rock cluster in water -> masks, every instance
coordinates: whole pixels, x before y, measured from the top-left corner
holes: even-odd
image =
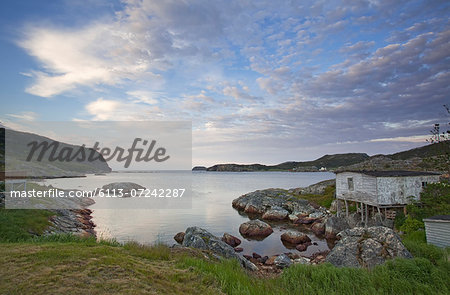
[[[228,258],[233,258],[238,260],[242,266],[249,270],[257,271],[263,274],[270,273],[277,273],[281,271],[281,269],[288,267],[293,264],[316,264],[321,263],[325,259],[326,253],[316,253],[310,258],[302,257],[297,254],[289,253],[283,253],[269,257],[260,255],[257,253],[252,253],[252,255],[242,255],[236,254],[243,248],[234,247],[234,245],[239,245],[240,240],[238,238],[226,233],[220,238],[199,227],[190,227],[184,232],[177,233],[174,238],[180,245],[178,246],[194,248],[208,251],[213,254],[213,256],[219,259]]]
[[[284,221],[310,230],[319,237],[324,237],[330,242],[337,243],[331,252],[327,251],[315,253],[307,258],[294,253],[283,253],[269,257],[256,254],[240,256],[236,253],[244,251],[239,246],[242,240],[227,233],[220,239],[202,229],[196,227],[190,228],[184,233],[179,233],[174,237],[176,241],[184,246],[202,249],[211,251],[220,257],[237,258],[246,268],[270,273],[277,272],[293,264],[318,264],[327,261],[337,266],[370,267],[383,263],[386,259],[397,257],[410,258],[411,254],[405,248],[397,234],[389,227],[393,227],[392,221],[384,219],[380,214],[375,214],[365,225],[359,213],[352,213],[347,217],[338,217],[326,209],[306,200],[298,198],[298,194],[305,193],[320,194],[335,180],[329,180],[305,188],[288,190],[278,189],[271,189],[259,190],[243,195],[232,201],[232,206],[239,211],[247,214],[252,218],[261,218],[247,221],[240,225],[239,231],[242,236],[248,239],[262,239],[273,233],[271,225],[261,220],[280,222]],[[300,231],[288,229],[281,236],[281,241],[286,247],[295,248],[301,252],[305,251],[312,243],[311,239],[305,234]],[[249,261],[249,265],[242,261]],[[366,228],[360,226],[373,226]]]
[[[195,248],[203,250],[208,250],[215,254],[219,258],[232,258],[236,259],[246,268],[250,270],[259,270],[253,263],[239,255],[235,252],[234,248],[226,243],[220,238],[210,233],[204,229],[195,226],[187,228],[184,234],[181,244],[182,246]]]

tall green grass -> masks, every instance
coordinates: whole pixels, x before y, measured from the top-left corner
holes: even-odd
[[[50,216],[55,215],[55,213],[47,210],[35,210],[13,209],[0,209],[0,242],[12,242],[28,240],[37,235],[39,235],[50,225],[49,218]]]
[[[371,270],[352,268],[337,268],[329,264],[324,264],[315,266],[305,265],[296,265],[286,269],[279,278],[265,279],[256,279],[248,275],[239,265],[236,261],[224,261],[220,263],[211,262],[191,257],[186,257],[178,264],[204,274],[218,281],[221,288],[226,294],[348,294],[448,294],[450,290],[449,282],[450,270],[448,262],[436,266],[426,259],[422,258],[410,259],[400,259],[392,260]]]
[[[424,258],[428,260],[432,263],[436,265],[440,261],[446,260],[446,259],[449,254],[449,248],[445,249],[442,249],[430,244],[427,244],[425,231],[421,230],[412,232],[403,236],[402,241],[405,246],[411,253],[415,257],[419,257]]]

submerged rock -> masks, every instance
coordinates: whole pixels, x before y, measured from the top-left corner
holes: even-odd
[[[365,267],[370,268],[383,263],[388,259],[399,257],[402,258],[413,258],[410,253],[402,243],[400,237],[390,228],[379,226],[365,228],[359,227],[342,231],[338,235],[340,239],[334,248],[327,256],[326,261],[336,266],[343,267]]]
[[[240,233],[245,237],[266,237],[270,235],[273,231],[272,227],[268,224],[260,220],[250,220],[240,225],[239,230]]]
[[[197,227],[189,227],[186,231],[182,245],[185,247],[190,247],[199,249],[208,250],[212,252],[220,257],[227,258],[232,258],[236,259],[246,268],[253,271],[258,269],[253,263],[245,259],[236,253],[234,248],[224,242],[219,238],[213,235],[207,231],[201,228]]]
[[[292,230],[288,230],[281,235],[281,240],[291,244],[300,244],[304,243],[311,242],[311,239],[305,234]]]
[[[238,238],[230,234],[226,233],[224,233],[222,239],[220,239],[232,247],[236,247],[241,244],[241,240]]]

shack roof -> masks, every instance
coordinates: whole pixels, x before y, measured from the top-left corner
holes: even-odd
[[[430,217],[422,220],[426,221],[441,221],[450,222],[450,215],[437,215],[435,216]]]

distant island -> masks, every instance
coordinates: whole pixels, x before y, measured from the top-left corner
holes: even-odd
[[[325,155],[315,160],[302,162],[291,161],[282,163],[276,165],[252,164],[236,164],[232,163],[226,164],[217,164],[207,168],[203,166],[196,166],[191,170],[196,171],[241,172],[276,171],[307,172],[329,171],[334,172],[342,170],[415,170],[427,171],[448,172],[450,164],[450,142],[440,142],[388,155],[381,154],[370,156],[365,153],[352,153]]]
[[[203,166],[196,166],[192,168],[192,171],[207,171],[207,167]]]

